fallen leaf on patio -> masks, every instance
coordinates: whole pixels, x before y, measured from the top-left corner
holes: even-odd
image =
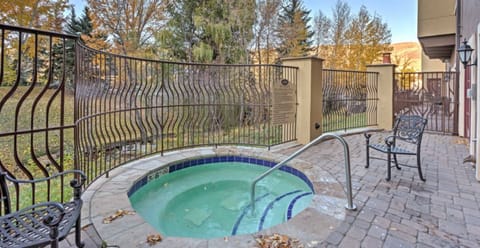
[[[150,245],[154,245],[159,242],[162,241],[162,238],[160,234],[151,234],[153,235],[148,235],[147,238],[147,243]]]
[[[278,234],[276,233],[272,235],[260,235],[256,236],[255,241],[256,241],[259,248],[303,248],[304,246],[296,239],[294,239],[286,235]]]
[[[454,144],[458,144],[469,145],[469,140],[465,138],[462,138],[458,137],[458,138],[454,140]]]
[[[125,215],[134,215],[135,213],[134,211],[124,210],[118,209],[114,214],[104,218],[102,223],[105,224],[109,224],[116,219],[124,216]]]

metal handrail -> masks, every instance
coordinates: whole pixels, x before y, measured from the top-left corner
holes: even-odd
[[[353,202],[352,190],[351,179],[350,162],[349,149],[348,145],[344,139],[340,136],[332,133],[325,133],[315,139],[282,161],[259,176],[252,182],[251,187],[251,204],[252,214],[255,210],[255,188],[257,183],[271,173],[302,153],[309,148],[314,145],[321,141],[325,140],[327,138],[334,138],[340,141],[344,148],[345,171],[346,179],[346,183],[347,205],[344,207],[348,210],[356,210],[357,208]]]

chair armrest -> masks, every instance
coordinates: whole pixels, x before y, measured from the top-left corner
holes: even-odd
[[[371,137],[373,135],[367,132],[364,132],[363,134],[366,139],[370,139]]]
[[[58,177],[63,176],[69,174],[78,174],[80,177],[80,181],[79,183],[76,179],[72,180],[71,185],[73,187],[81,187],[84,183],[86,179],[86,176],[83,171],[79,170],[67,170],[69,171],[64,171],[53,175],[48,177],[41,178],[29,180],[21,179],[17,179],[12,177],[6,173],[4,172],[0,172],[4,174],[6,179],[7,179],[12,182],[17,183],[37,183],[46,181],[54,179]],[[76,182],[72,185],[73,180],[74,181]]]
[[[389,147],[393,146],[394,144],[395,146],[395,141],[398,137],[394,135],[389,135],[391,136],[387,136],[384,140],[385,144]]]
[[[67,170],[69,171],[64,171],[48,177],[41,178],[29,180],[19,179],[14,178],[9,175],[5,172],[0,172],[4,175],[6,179],[14,183],[20,184],[27,183],[36,183],[43,182],[54,179],[58,177],[68,175],[66,174],[71,174],[78,175],[80,179],[76,178],[75,178],[70,181],[70,185],[74,190],[74,199],[78,200],[81,196],[81,188],[84,184],[86,180],[86,176],[83,171],[79,170]]]
[[[387,140],[391,140],[389,142],[393,144],[391,145],[395,145],[396,141],[402,141],[410,143],[412,143],[410,139],[400,136],[391,135],[385,138],[385,143],[387,143]]]

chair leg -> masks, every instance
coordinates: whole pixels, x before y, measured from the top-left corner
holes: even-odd
[[[397,154],[393,154],[394,160],[395,165],[398,170],[401,170],[401,167],[399,167],[397,159]]]
[[[59,246],[59,244],[58,239],[55,239],[55,240],[51,242],[50,247],[51,248],[58,248]]]
[[[365,168],[369,168],[369,147],[367,144],[366,151],[366,163]]]
[[[390,181],[391,177],[391,155],[390,151],[388,152],[387,153],[387,176],[386,180],[389,181]]]
[[[421,161],[420,156],[421,155],[417,154],[417,165],[420,179],[423,181],[427,181],[426,180],[423,176],[421,168]]]
[[[369,138],[371,137],[367,136],[366,137],[366,164],[365,168],[369,168]]]
[[[58,227],[59,223],[55,223],[55,224],[52,223],[52,219],[48,219],[48,222],[50,223],[46,224],[50,227],[49,233],[50,239],[50,247],[53,248],[58,248],[59,246],[59,242],[58,238],[59,234],[59,229]],[[47,216],[47,218],[51,217],[52,218],[51,216]]]
[[[81,240],[81,216],[79,215],[76,221],[75,234],[75,239],[76,245],[78,248],[82,248],[84,247],[84,243]]]

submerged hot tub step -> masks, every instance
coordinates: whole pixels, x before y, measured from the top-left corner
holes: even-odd
[[[251,208],[251,204],[248,204],[242,211],[238,217],[232,229],[231,235],[234,235],[248,233],[252,230],[251,225],[258,225],[258,219],[254,213],[252,214]],[[265,205],[265,204],[270,201],[268,199],[269,193],[265,193],[265,194],[256,198],[256,204],[257,206],[261,205]]]

